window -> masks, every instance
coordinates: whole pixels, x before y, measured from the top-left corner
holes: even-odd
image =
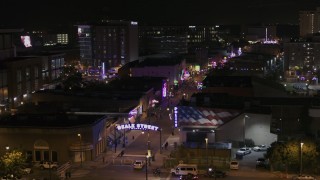
[[[30,80],[30,68],[26,68],[25,73],[26,75],[26,79],[29,80]]]
[[[35,151],[35,161],[41,161],[41,152],[39,151]]]
[[[39,74],[38,71],[38,67],[34,67],[34,77],[37,78],[38,78]]]
[[[56,151],[52,151],[52,160],[53,162],[57,162],[58,160],[58,156]]]
[[[50,151],[45,151],[43,152],[44,158],[43,160],[46,161],[50,161],[49,152]]]
[[[22,78],[21,74],[21,70],[17,70],[17,75],[16,73],[17,77],[17,81],[18,83],[21,82]]]

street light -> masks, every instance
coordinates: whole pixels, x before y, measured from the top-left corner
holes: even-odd
[[[80,142],[80,156],[81,164],[80,164],[82,168],[82,160],[83,162],[82,155],[82,137],[80,133],[78,135]]]
[[[208,166],[209,166],[208,159],[208,138],[205,138],[206,146],[206,152],[207,164],[207,171],[209,167]]]
[[[162,129],[159,130],[160,134],[160,154],[162,154]]]
[[[147,154],[146,159],[146,180],[148,180],[148,160],[149,156]]]
[[[245,135],[246,123],[246,118],[249,118],[249,116],[245,115],[243,119],[244,120],[243,123],[244,123],[243,126],[243,139],[244,147],[246,147],[245,139]]]
[[[6,151],[9,151],[10,147],[8,146],[5,147]]]
[[[302,155],[303,147],[304,143],[302,141],[300,144],[300,175],[302,175]]]

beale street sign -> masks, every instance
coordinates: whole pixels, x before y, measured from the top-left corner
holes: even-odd
[[[151,130],[158,131],[159,129],[159,127],[151,125],[145,124],[125,124],[121,125],[118,125],[115,127],[119,130],[127,129],[136,130]]]

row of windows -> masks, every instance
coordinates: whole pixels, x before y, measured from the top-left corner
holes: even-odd
[[[8,86],[7,81],[7,73],[4,71],[0,71],[0,88],[3,87],[4,87]]]
[[[24,74],[22,74],[22,70],[17,70],[16,75],[17,79],[17,83],[21,82],[22,81],[22,77],[24,76],[26,80],[30,80],[31,77],[30,68],[25,68]],[[33,72],[34,78],[38,78],[39,76],[38,69],[39,71],[38,67],[33,67]]]
[[[10,34],[0,34],[0,50],[3,49],[10,49],[12,46],[12,38]]]

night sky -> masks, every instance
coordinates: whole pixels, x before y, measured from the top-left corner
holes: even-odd
[[[30,1],[7,0],[0,0],[0,26],[25,27],[25,26],[34,27],[40,26],[74,24],[77,22],[90,21],[103,17],[107,17],[110,19],[136,20],[141,24],[184,24],[189,25],[212,24],[234,24],[265,23],[298,23],[298,14],[299,10],[313,10],[320,5],[320,0],[224,0],[220,1],[216,0],[160,0],[156,1],[152,0],[106,0],[74,1],[70,2],[71,0],[42,1],[28,0]]]

